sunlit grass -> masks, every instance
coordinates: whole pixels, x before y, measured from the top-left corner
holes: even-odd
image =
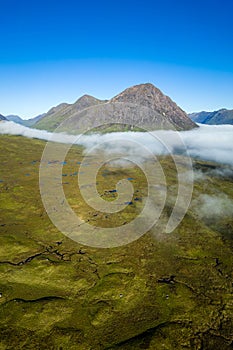
[[[1,136],[0,152],[1,158],[0,193],[1,197],[0,244],[0,326],[1,330],[0,349],[76,349],[81,350],[100,349],[198,349],[198,342],[207,344],[204,349],[227,349],[231,339],[232,323],[232,217],[221,217],[211,221],[198,219],[195,207],[191,206],[180,226],[171,234],[165,234],[159,225],[139,239],[126,246],[109,249],[99,249],[83,246],[67,238],[53,225],[46,213],[41,201],[39,187],[39,165],[45,142],[18,137]],[[72,147],[67,157],[62,179],[65,193],[71,207],[83,220],[89,220],[89,224],[107,227],[120,225],[133,219],[143,206],[143,200],[147,195],[147,183],[142,171],[137,167],[126,169],[112,168],[106,165],[100,169],[97,178],[97,190],[104,200],[113,201],[118,195],[114,191],[117,182],[123,178],[129,178],[134,187],[133,204],[118,214],[105,215],[90,208],[83,200],[77,184],[77,175],[82,157],[82,148]],[[204,180],[196,181],[194,185],[193,200],[197,200],[201,193],[215,194],[224,193],[233,199],[232,180],[208,175]],[[168,194],[167,203],[163,213],[163,220],[167,220],[177,194],[177,177],[173,161],[168,157],[162,157],[160,161],[166,176]],[[175,283],[164,283],[158,282],[173,275]]]

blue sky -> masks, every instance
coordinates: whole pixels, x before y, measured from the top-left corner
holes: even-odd
[[[136,0],[98,1],[47,0],[33,1],[0,0],[0,114],[17,114],[25,118],[29,118],[44,112],[61,102],[73,102],[84,93],[91,94],[99,98],[109,98],[131,85],[147,82],[153,83],[188,112],[202,110],[212,110],[224,107],[233,109],[233,23],[232,18],[233,4],[231,0],[202,0],[191,1],[187,0],[141,1]]]

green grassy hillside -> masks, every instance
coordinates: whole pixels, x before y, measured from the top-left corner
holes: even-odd
[[[206,172],[205,178],[196,177],[192,205],[179,227],[171,234],[164,234],[158,226],[139,239],[126,246],[108,249],[98,249],[80,245],[63,235],[53,226],[42,205],[39,189],[39,165],[45,142],[13,136],[1,136],[0,150],[1,160],[0,190],[1,194],[0,247],[0,349],[24,349],[91,350],[188,349],[223,350],[232,349],[233,340],[232,265],[233,261],[232,250],[233,221],[231,216],[203,216],[198,213],[198,197],[204,193],[210,196],[226,195],[231,201],[233,197],[232,178],[219,176]],[[105,217],[85,204],[77,188],[78,162],[82,160],[82,148],[73,147],[67,157],[63,172],[63,184],[65,193],[73,209],[91,224],[109,226],[130,221],[140,210],[142,202],[135,197],[142,198],[147,194],[145,175],[137,168],[125,169],[103,168],[98,176],[98,190],[106,200],[113,200],[116,194],[109,192],[120,178],[131,177],[135,192],[133,203],[123,212]],[[164,221],[169,214],[177,189],[176,173],[171,158],[161,158],[161,164],[165,170],[168,183],[168,199],[163,215]],[[194,162],[195,169],[206,171],[214,165]]]

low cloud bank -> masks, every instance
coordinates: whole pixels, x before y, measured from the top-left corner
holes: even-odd
[[[220,125],[216,126],[204,125],[200,125],[200,129],[196,129],[186,132],[180,132],[181,136],[188,150],[189,154],[193,157],[197,157],[204,160],[208,160],[220,163],[228,164],[233,165],[233,125]]]
[[[188,131],[175,132],[173,131],[156,131],[148,133],[126,132],[124,133],[120,132],[116,133],[85,135],[80,137],[66,134],[67,133],[53,133],[42,130],[32,129],[10,122],[0,122],[0,134],[21,135],[26,137],[71,144],[75,143],[82,145],[88,149],[98,146],[101,149],[108,152],[120,152],[124,151],[126,155],[128,154],[137,156],[139,155],[143,157],[143,147],[147,149],[147,152],[157,155],[169,154],[169,152],[176,153],[182,153],[184,150],[184,144],[189,156],[201,159],[226,164],[233,166],[233,125],[222,125],[214,126],[201,124],[199,128]]]
[[[197,215],[200,219],[206,219],[204,218],[211,219],[211,218],[216,219],[226,217],[232,217],[233,215],[233,200],[230,198],[225,194],[214,195],[202,194],[197,199],[193,201],[193,204],[192,204]]]

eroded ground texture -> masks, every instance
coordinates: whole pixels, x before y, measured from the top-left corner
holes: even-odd
[[[70,349],[91,350],[184,349],[228,350],[233,348],[232,253],[233,218],[229,210],[216,213],[216,208],[204,207],[206,198],[218,200],[229,209],[233,199],[232,176],[230,170],[223,176],[217,171],[215,165],[194,160],[195,182],[192,204],[183,221],[173,233],[165,235],[159,225],[136,241],[121,247],[105,249],[93,248],[76,243],[59,232],[50,221],[41,202],[38,181],[40,161],[45,142],[18,137],[1,136],[1,160],[0,191],[1,195],[0,250],[0,349]],[[130,178],[135,190],[133,201],[122,214],[105,217],[85,204],[77,189],[78,161],[82,161],[82,149],[73,147],[63,168],[64,190],[72,208],[91,224],[107,226],[128,222],[136,215],[146,194],[144,175],[136,168],[127,169],[107,168],[101,170],[98,179],[98,191],[105,200],[113,200],[117,194],[113,191],[117,179]],[[177,188],[176,173],[171,159],[165,158],[160,160],[165,170],[168,183],[168,199],[161,218],[165,221],[170,214]]]

